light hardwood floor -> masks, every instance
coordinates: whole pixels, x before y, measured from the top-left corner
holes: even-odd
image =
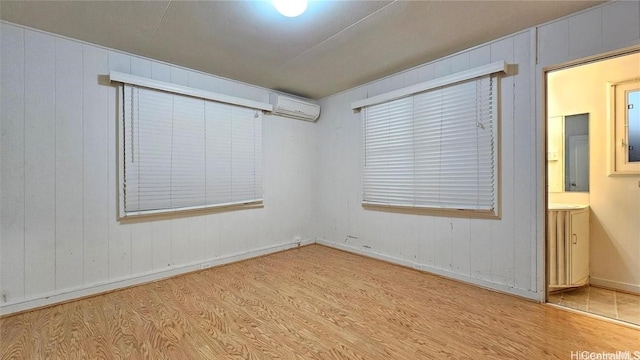
[[[640,331],[452,281],[416,271],[317,245],[305,247],[128,289],[0,319],[1,359],[217,359],[236,358],[259,359],[435,359],[441,358],[506,359],[571,359],[571,351],[593,351],[640,350]]]

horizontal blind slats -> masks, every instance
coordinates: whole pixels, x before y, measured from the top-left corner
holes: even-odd
[[[260,201],[262,197],[262,114],[252,109],[129,85],[125,85],[123,90],[124,126],[123,140],[124,188],[124,211],[134,213],[149,211],[203,207]]]
[[[493,97],[495,92],[493,80],[488,76],[380,104],[364,108],[364,137],[363,202],[427,207],[481,210],[494,209],[496,200],[495,147],[496,136]]]

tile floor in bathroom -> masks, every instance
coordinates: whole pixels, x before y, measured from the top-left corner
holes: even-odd
[[[578,288],[549,294],[548,302],[574,309],[583,311],[640,325],[640,295],[636,295],[622,292],[589,286]]]

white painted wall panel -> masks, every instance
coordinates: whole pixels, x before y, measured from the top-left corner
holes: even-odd
[[[207,76],[203,74],[194,72],[189,72],[188,77],[188,86],[194,88],[203,89],[207,86],[206,85]]]
[[[452,241],[451,248],[452,248],[451,255],[451,270],[456,273],[463,274],[466,276],[470,276],[471,239],[472,237],[470,231],[471,230],[470,219],[451,218],[451,223],[452,227],[451,232]]]
[[[131,74],[147,78],[152,78],[152,68],[151,61],[135,57],[130,57]]]
[[[189,226],[190,218],[177,218],[171,220],[171,264],[174,265],[186,262],[192,255],[192,250],[189,243]]]
[[[451,64],[451,72],[454,73],[462,71],[467,70],[470,68],[470,52],[465,52],[452,56],[450,60]]]
[[[340,135],[344,138],[348,133],[350,137],[344,142],[340,150],[341,158],[346,160],[345,164],[357,164],[357,166],[344,166],[342,181],[345,186],[346,196],[347,233],[345,241],[356,246],[366,245],[365,240],[370,239],[380,247],[389,249],[400,248],[405,251],[420,250],[409,246],[398,247],[397,245],[410,242],[405,232],[393,230],[404,225],[400,222],[394,222],[384,231],[375,232],[375,228],[371,229],[367,227],[368,223],[380,219],[384,220],[384,213],[374,213],[368,214],[351,211],[358,208],[361,200],[362,188],[361,182],[352,182],[344,180],[360,176],[360,166],[363,162],[362,153],[358,151],[351,151],[348,142],[362,144],[363,135],[361,126],[362,114],[350,112],[349,117],[345,123]],[[350,108],[350,99],[345,98],[340,106]],[[358,91],[353,92],[353,96],[364,96],[366,89],[364,89],[358,95]],[[400,78],[404,81],[407,74],[405,72]],[[398,86],[397,82],[393,87]],[[371,219],[368,215],[374,216]]]
[[[171,82],[171,66],[166,64],[155,61],[151,61],[151,79],[167,82]]]
[[[185,69],[173,66],[172,66],[170,71],[171,83],[179,85],[188,86],[189,71],[185,70]]]
[[[367,92],[367,97],[372,97],[396,89],[393,86],[392,77],[387,77],[366,86]]]
[[[247,92],[241,84],[227,79],[219,79],[220,85],[220,87],[226,89],[229,93],[229,95],[240,97],[246,97],[247,93]]]
[[[434,78],[437,78],[452,74],[451,67],[451,58],[443,58],[445,59],[438,60],[433,63],[433,70]]]
[[[111,67],[162,81],[184,83],[217,92],[265,101],[270,92],[259,88],[82,43],[82,99],[58,97],[57,73],[69,71],[55,63],[59,58],[76,64],[71,43],[69,54],[56,54],[56,37],[4,23],[0,32],[2,91],[1,148],[0,275],[1,313],[36,305],[28,300],[66,291],[78,281],[77,277],[62,278],[72,267],[82,274],[84,288],[120,277],[135,282],[143,274],[169,274],[191,264],[259,251],[290,242],[297,236],[356,251],[504,291],[540,299],[540,284],[544,271],[541,258],[544,238],[542,201],[544,183],[540,174],[544,156],[541,91],[542,68],[611,50],[618,46],[640,45],[639,2],[616,2],[541,26],[536,38],[528,33],[517,34],[322,100],[323,116],[316,124],[269,116],[263,118],[265,209],[201,215],[181,218],[162,217],[132,222],[116,221],[116,88],[99,80]],[[502,139],[503,218],[499,220],[470,220],[364,211],[360,205],[361,137],[361,115],[348,109],[350,102],[502,58],[517,65],[517,72],[502,79],[503,130]],[[77,241],[77,228],[68,211],[78,199],[64,197],[71,187],[59,183],[60,172],[77,168],[78,155],[67,164],[65,155],[78,143],[62,144],[57,141],[75,137],[57,114],[77,112],[72,103],[82,104],[82,259],[77,259],[65,251],[66,241]],[[582,32],[594,34],[593,39],[581,36]]]
[[[322,243],[366,254],[448,276],[533,298],[540,298],[535,289],[531,291],[531,274],[537,271],[531,263],[531,250],[535,243],[535,235],[532,231],[531,218],[515,219],[516,215],[525,215],[533,205],[532,184],[529,180],[516,185],[514,181],[530,174],[531,166],[532,117],[529,112],[531,108],[531,55],[530,33],[525,32],[435,62],[322,100],[323,117],[318,123],[318,166],[320,170],[318,208]],[[359,114],[354,115],[347,104],[365,97],[393,90],[401,83],[412,83],[405,77],[410,74],[420,81],[442,76],[499,60],[504,60],[510,63],[518,62],[518,71],[501,79],[502,161],[502,220],[485,220],[411,215],[365,210],[361,207],[361,143],[362,121]],[[516,176],[516,164],[519,170],[522,166],[528,170]]]
[[[192,250],[191,258],[187,261],[201,261],[207,258],[206,248],[205,243],[206,242],[205,235],[205,219],[201,215],[196,217],[190,217],[189,232],[189,238],[190,242],[189,246]],[[249,248],[255,244],[248,242],[245,249]]]
[[[568,19],[569,25],[569,55],[576,58],[592,54],[602,47],[602,8],[596,8],[580,14],[582,16],[575,16]]]
[[[25,108],[25,144],[24,148],[25,194],[25,296],[29,297],[55,290],[55,259],[56,253],[55,232],[55,194],[56,165],[55,152],[56,129],[55,119],[55,37],[45,34],[25,31],[24,42],[25,66],[24,86]]]
[[[410,70],[403,72],[402,77],[402,84],[404,84],[400,87],[407,87],[413,85],[414,85],[420,82],[418,72],[419,74],[419,68],[415,68]]]
[[[491,281],[492,261],[492,238],[491,223],[483,220],[472,219],[470,223],[470,274],[471,278],[487,281]]]
[[[220,247],[221,240],[220,239],[220,217],[216,216],[207,216],[205,219],[204,232],[205,230],[205,251],[208,255],[213,257],[217,256],[221,254]],[[263,235],[267,239],[272,239],[273,232],[267,229]]]
[[[434,264],[436,268],[443,269],[447,271],[452,271],[452,252],[453,232],[452,234],[453,227],[452,218],[437,217],[434,222],[435,230],[434,253],[435,259]]]
[[[637,41],[640,37],[640,1],[619,1],[602,8],[602,36],[603,46],[609,50],[613,50],[630,45]]]
[[[565,18],[548,24],[539,28],[538,31],[538,52],[537,57],[539,63],[558,64],[569,58],[569,20]]]
[[[532,269],[536,264],[531,260],[535,258],[535,242],[531,235],[535,230],[533,219],[536,213],[535,204],[536,195],[531,191],[535,188],[535,152],[530,150],[535,148],[535,118],[533,110],[531,92],[534,87],[531,71],[533,65],[531,61],[531,43],[532,35],[528,33],[523,33],[514,37],[514,45],[513,61],[517,66],[513,87],[514,109],[513,119],[514,127],[514,148],[516,155],[513,172],[514,176],[513,185],[515,194],[522,194],[529,197],[530,201],[514,201],[514,287],[536,291],[535,284],[532,284]]]
[[[83,114],[81,101],[83,88],[83,82],[82,73],[77,70],[82,68],[82,45],[76,42],[62,39],[55,39],[56,48],[55,61],[55,132],[56,136],[55,161],[55,186],[56,190],[55,211],[56,287],[63,288],[83,286],[83,273],[76,268],[76,264],[81,263],[83,255],[83,192],[78,190],[83,188]]]
[[[332,106],[322,106],[322,119],[317,122],[318,146],[317,150],[318,158],[318,170],[317,175],[318,185],[316,199],[316,214],[318,218],[318,236],[335,241],[346,241],[349,206],[347,199],[349,195],[349,189],[345,186],[344,175],[347,169],[343,160],[346,153],[344,149],[344,126],[346,121],[358,121],[361,115],[350,112],[349,107],[345,107],[346,101],[355,100],[351,95],[351,91],[341,96],[336,97]],[[376,95],[365,88],[363,97]],[[283,134],[274,134],[278,139],[282,139]],[[265,168],[269,167],[269,163],[265,161]],[[351,165],[360,167],[360,163]],[[356,138],[361,135],[353,134]]]
[[[472,68],[481,66],[486,65],[491,63],[491,48],[488,44],[483,46],[472,49],[468,52],[469,54],[469,67]]]
[[[124,73],[131,73],[131,65],[132,61],[131,57],[123,53],[115,51],[108,51],[108,69],[111,71],[116,71]]]
[[[153,236],[153,221],[146,221],[133,224],[127,227],[120,225],[124,228],[130,228],[130,235],[128,241],[130,248],[129,266],[131,275],[144,274],[153,271]]]
[[[615,1],[586,11],[580,12],[570,16],[538,27],[538,64],[544,67],[556,65],[615,50],[640,44],[640,3],[636,1]]]
[[[222,87],[220,86],[220,82],[218,78],[210,76],[206,77],[204,81],[205,81],[203,88],[205,90],[213,92],[220,92],[222,91]]]
[[[0,32],[2,36],[0,43],[0,108],[0,183],[2,187],[0,193],[0,304],[5,303],[24,296],[25,260],[24,250],[25,246],[24,229],[25,202],[24,193],[24,142],[25,138],[24,95],[24,73],[25,69],[24,48],[24,31],[20,28],[0,23]]]
[[[423,264],[429,267],[434,267],[435,258],[433,250],[435,246],[435,218],[430,217],[417,220],[416,223],[416,230],[419,235],[417,247],[419,252],[416,261],[419,264]]]
[[[419,67],[417,70],[418,70],[418,76],[419,82],[425,82],[433,79],[434,77],[434,69],[433,64],[429,63]]]
[[[0,33],[2,82],[1,105],[1,182],[0,296],[0,313],[7,313],[108,289],[199,268],[198,263],[203,262],[214,264],[294,246],[294,238],[310,241],[315,233],[312,225],[317,173],[315,162],[317,124],[266,115],[263,124],[264,189],[265,206],[260,209],[172,217],[166,216],[122,222],[117,220],[117,87],[104,80],[110,69],[203,88],[231,95],[247,96],[263,101],[269,98],[268,90],[82,43],[3,23]]]
[[[83,268],[85,285],[109,280],[109,274],[108,194],[108,133],[110,129],[108,115],[108,87],[99,83],[98,75],[108,73],[108,51],[88,45],[83,45],[83,86],[82,107],[84,123],[84,149],[83,153],[84,163],[84,207],[84,259]]]
[[[123,226],[117,219],[118,204],[117,193],[118,189],[117,160],[118,119],[119,111],[116,106],[109,105],[116,103],[117,95],[117,86],[113,85],[107,89],[108,102],[105,104],[107,116],[107,145],[108,183],[107,187],[108,193],[108,261],[109,279],[116,279],[126,277],[136,273],[133,269],[133,263],[134,255],[133,251],[132,232],[140,224],[133,224],[129,226]],[[108,69],[127,73],[131,71],[132,58],[125,54],[109,50],[108,57]],[[150,63],[148,69],[150,73]]]
[[[151,251],[153,255],[152,258],[153,269],[156,270],[164,269],[172,265],[172,259],[171,255],[172,245],[171,247],[172,239],[172,224],[170,220],[158,220],[151,223],[152,234],[151,237],[153,242]],[[135,242],[135,239],[131,240]]]

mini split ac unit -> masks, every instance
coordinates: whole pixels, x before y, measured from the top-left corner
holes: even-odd
[[[285,96],[275,93],[270,96],[270,100],[273,107],[272,114],[274,115],[278,115],[302,120],[315,122],[318,118],[320,113],[320,106],[316,104],[291,97]]]

